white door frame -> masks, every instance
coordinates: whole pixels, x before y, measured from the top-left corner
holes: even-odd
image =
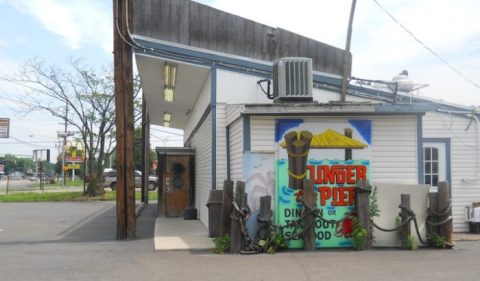
[[[425,149],[426,147],[437,148],[438,150],[438,182],[443,181],[447,181],[451,187],[451,166],[450,143],[450,138],[423,138],[423,145],[422,149]],[[424,152],[424,158],[422,161],[423,166],[421,170],[423,179],[425,179],[425,150]],[[437,186],[432,186],[430,191],[437,191]]]

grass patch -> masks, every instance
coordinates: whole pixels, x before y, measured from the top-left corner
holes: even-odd
[[[68,179],[65,184],[65,187],[83,187],[83,180],[68,181]],[[59,188],[63,187],[61,179],[52,184],[48,183],[44,183],[44,185],[45,189],[58,188]],[[40,182],[38,181],[36,182],[35,182],[28,184],[28,187],[38,187],[40,186]]]
[[[115,201],[116,197],[116,192],[106,191],[104,195],[92,197],[83,194],[83,192],[47,192],[41,193],[33,192],[19,193],[4,195],[0,195],[0,202],[55,202],[72,201],[76,202],[83,201]],[[149,200],[152,201],[157,200],[157,192],[149,192]],[[141,195],[138,190],[136,193],[136,199],[139,200],[141,199]]]

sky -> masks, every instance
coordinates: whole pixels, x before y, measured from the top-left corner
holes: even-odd
[[[472,83],[480,84],[480,6],[480,0],[359,0],[356,7],[351,47],[353,58],[352,76],[370,79],[389,80],[403,70],[409,70],[409,78],[416,83],[430,85],[420,91],[420,95],[468,106],[480,106],[480,89]],[[64,66],[68,57],[82,58],[85,64],[98,68],[113,64],[112,15],[112,0],[0,0],[0,77],[13,77],[24,60],[39,58],[59,66]],[[268,25],[285,29],[343,49],[345,44],[351,1],[347,0],[244,0],[240,1],[222,0],[199,0],[198,2]],[[0,80],[0,117],[11,118],[10,139],[0,139],[0,156],[9,153],[26,157],[31,156],[34,149],[51,149],[54,158],[58,149],[57,131],[64,130],[61,121],[44,112],[32,112],[27,114],[23,105],[14,101],[22,101],[25,95],[22,88]],[[182,144],[181,131],[154,126],[152,130],[152,146],[178,146]],[[376,3],[377,1],[425,45],[447,62],[448,66],[416,41],[381,9]],[[461,73],[463,78],[450,67]],[[474,83],[468,82],[465,77]]]

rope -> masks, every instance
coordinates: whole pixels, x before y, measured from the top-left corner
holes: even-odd
[[[443,220],[439,222],[433,222],[427,219],[426,222],[428,225],[433,226],[440,226],[445,224],[453,219],[452,216],[450,216],[448,217]]]
[[[428,214],[430,215],[439,216],[444,217],[442,216],[448,215],[448,214],[450,211],[452,207],[452,203],[450,201],[449,203],[442,211],[438,213],[429,209],[427,209]]]
[[[413,216],[413,219],[416,232],[417,236],[419,240],[423,245],[427,245],[428,243],[423,240],[420,234],[418,225],[417,221],[416,216]]]
[[[390,229],[387,229],[379,226],[372,220],[374,219],[370,219],[370,221],[374,227],[381,231],[386,232],[391,232],[396,231],[408,223],[413,219],[411,217],[409,218],[394,228]]]
[[[288,171],[290,176],[291,176],[296,179],[300,180],[305,178],[307,174],[307,172],[306,170],[303,174],[299,175],[294,174],[290,169]]]
[[[309,150],[307,150],[307,151],[301,154],[296,154],[292,152],[288,151],[287,152],[288,155],[293,157],[295,158],[299,158],[307,156],[309,152]]]

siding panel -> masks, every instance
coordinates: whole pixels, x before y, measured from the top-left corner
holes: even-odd
[[[272,117],[251,117],[251,152],[275,152],[275,145],[274,141],[275,131],[275,119]]]
[[[199,213],[200,220],[206,225],[208,225],[208,211],[206,205],[210,191],[212,187],[211,181],[212,179],[211,172],[212,174],[212,163],[211,158],[212,154],[211,135],[211,113],[209,113],[207,117],[196,132],[196,133],[192,135],[190,147],[195,149],[195,206]]]
[[[453,226],[455,232],[464,232],[468,231],[468,225],[464,220],[464,211],[466,206],[470,206],[472,202],[480,202],[480,181],[462,181],[462,179],[475,177],[479,171],[478,147],[479,141],[477,138],[477,127],[474,121],[467,131],[466,129],[470,121],[470,118],[463,118],[441,113],[436,113],[432,112],[426,114],[423,119],[423,134],[424,138],[446,138],[450,139],[451,147],[451,178]]]
[[[231,180],[234,181],[240,180],[244,181],[243,168],[243,123],[242,119],[239,119],[232,124],[231,123],[230,130],[230,164]]]
[[[186,121],[186,126],[184,132],[184,140],[187,140],[194,129],[197,125],[205,111],[210,104],[211,88],[211,78],[209,73],[206,79],[200,94],[195,102],[195,106],[189,114],[190,116],[187,122]]]
[[[226,104],[217,103],[216,108],[216,128],[217,126],[216,135],[216,185],[217,189],[223,189],[223,183],[227,178],[227,167],[226,134],[226,124],[225,126],[226,118]]]

